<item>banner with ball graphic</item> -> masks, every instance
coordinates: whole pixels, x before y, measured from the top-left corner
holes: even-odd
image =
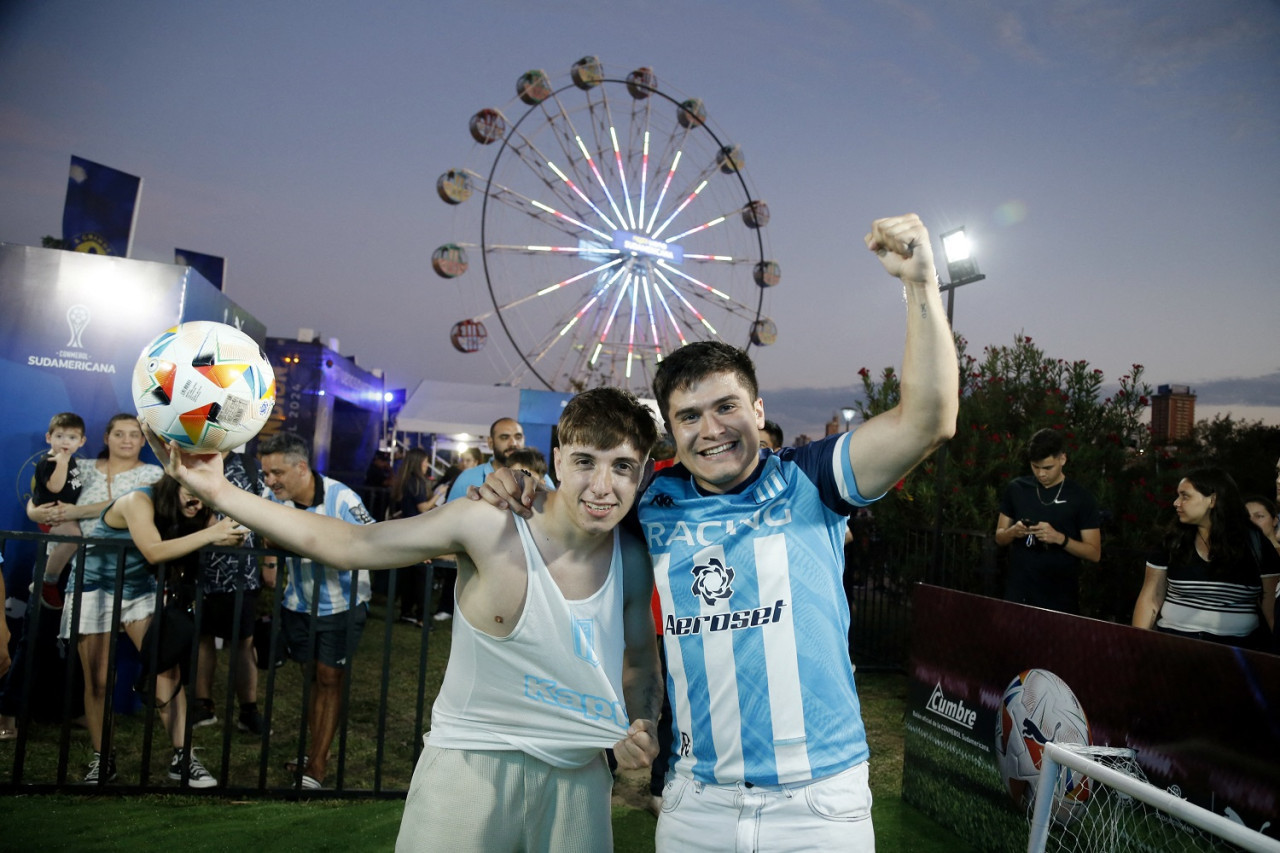
[[[1280,837],[1280,717],[1280,656],[1164,634],[920,584],[913,593],[912,652],[905,732],[903,799],[982,850],[1023,851],[1028,841],[1027,808],[1033,798],[1045,742],[1130,748],[1150,783],[1271,837]],[[1088,808],[1093,781],[1067,773],[1056,788],[1052,819],[1067,826]]]

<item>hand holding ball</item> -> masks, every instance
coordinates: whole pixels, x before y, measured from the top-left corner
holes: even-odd
[[[209,321],[191,321],[169,328],[144,347],[133,372],[133,397],[140,421],[165,442],[175,441],[186,450],[220,452],[241,446],[256,436],[271,414],[275,397],[274,372],[258,344],[244,332],[227,325]]]

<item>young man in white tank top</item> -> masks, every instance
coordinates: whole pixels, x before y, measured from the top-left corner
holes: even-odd
[[[482,502],[458,501],[417,517],[359,526],[274,504],[233,487],[221,476],[221,456],[187,454],[152,443],[170,473],[209,505],[290,550],[344,570],[390,569],[451,552],[460,554],[452,658],[432,713],[432,728],[412,779],[397,849],[421,851],[511,851],[529,849],[593,852],[612,849],[609,772],[602,749],[613,748],[620,769],[650,766],[657,752],[655,722],[662,691],[651,611],[652,572],[644,544],[616,529],[635,501],[649,451],[658,437],[654,417],[632,394],[612,388],[596,388],[573,397],[561,416],[553,463],[560,487],[540,496],[529,521]]]

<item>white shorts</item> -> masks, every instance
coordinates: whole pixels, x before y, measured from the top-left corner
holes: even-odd
[[[820,850],[841,851],[845,853],[873,853],[875,846],[871,815],[872,798],[868,782],[868,765],[865,761],[840,773],[803,783],[749,786],[745,783],[712,786],[675,774],[666,784],[656,834],[656,853],[787,853]]]
[[[612,778],[602,752],[584,767],[558,768],[522,752],[446,749],[425,745],[412,777],[395,849],[401,853],[504,853],[528,850],[561,853],[596,853],[613,850],[611,796]]]
[[[112,620],[113,592],[102,590],[84,591],[80,601],[79,635],[109,633]],[[122,599],[120,622],[121,626],[147,618],[153,614],[156,596],[153,592],[134,598]],[[69,594],[64,605],[60,626],[59,638],[69,639],[71,635],[71,622],[74,598]]]

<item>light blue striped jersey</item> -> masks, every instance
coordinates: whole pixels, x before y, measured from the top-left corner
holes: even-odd
[[[709,783],[783,784],[831,775],[866,760],[869,754],[848,649],[849,611],[842,584],[844,535],[849,511],[870,501],[858,494],[849,458],[847,433],[776,454],[764,450],[756,476],[730,494],[702,494],[683,465],[660,471],[639,501],[639,518],[651,557],[662,608],[669,691],[675,727],[676,772]]]
[[[317,575],[320,579],[317,616],[326,616],[344,612],[349,608],[353,572],[329,568],[304,557],[290,557],[289,562],[289,575],[283,598],[283,606],[293,612],[310,613],[310,597]],[[312,469],[316,484],[315,504],[303,509],[322,515],[341,519],[354,524],[373,524],[373,519],[356,493],[343,483],[320,475]],[[369,573],[361,570],[357,575],[357,603],[367,602],[371,596]],[[293,501],[280,501],[272,494],[268,494],[271,499],[290,507],[297,507]]]

